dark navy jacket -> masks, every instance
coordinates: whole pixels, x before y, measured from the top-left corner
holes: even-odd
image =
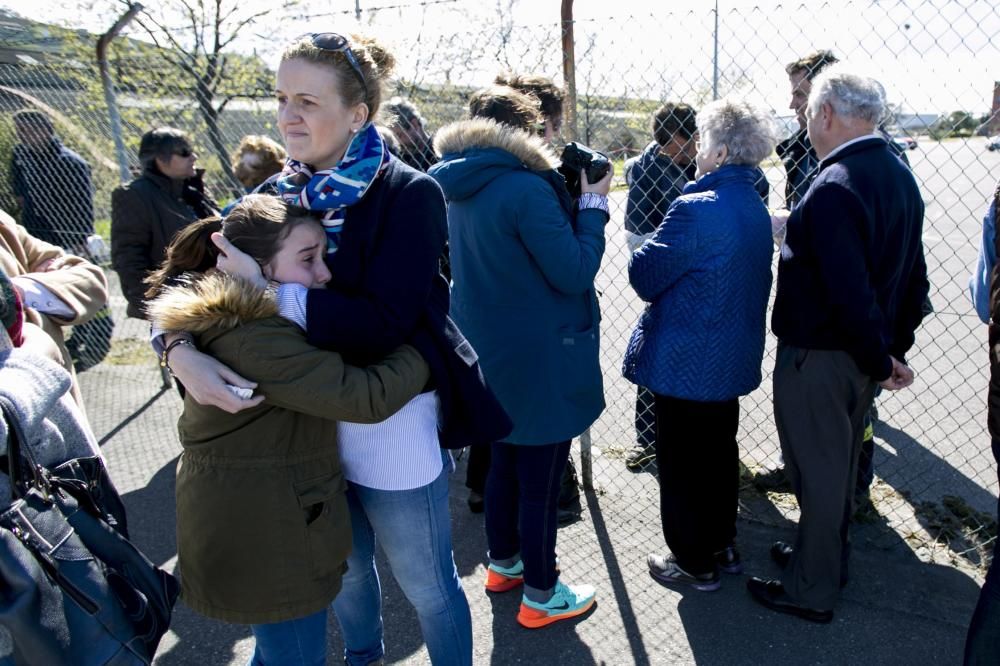
[[[843,350],[851,354],[862,372],[881,382],[891,374],[890,354],[903,362],[914,341],[914,332],[924,316],[923,304],[929,289],[922,240],[924,205],[914,176],[881,137],[871,137],[850,145],[820,163],[818,175],[800,203],[791,212],[779,263],[777,293],[772,316],[772,330],[781,342],[808,349]]]
[[[438,391],[442,406],[441,447],[456,448],[501,440],[511,431],[512,423],[484,381],[475,352],[448,315],[450,300],[448,286],[438,271],[438,261],[448,236],[444,197],[437,182],[395,159],[360,201],[347,209],[338,251],[326,260],[332,276],[326,289],[311,289],[307,298],[308,341],[315,346],[340,352],[350,364],[366,365],[378,360],[403,343],[414,344],[431,367],[433,387]]]
[[[15,195],[23,198],[20,222],[34,237],[78,253],[89,235],[93,234],[93,192],[90,167],[81,156],[66,147],[54,137],[46,146],[34,150],[21,143],[14,148],[11,169],[11,184]]]
[[[654,141],[645,148],[642,153],[626,165],[626,177],[629,185],[625,219],[625,229],[629,232],[642,236],[653,233],[662,222],[669,206],[673,200],[680,196],[687,182],[694,179],[695,167],[694,163],[683,169],[667,156],[660,153],[660,145]]]

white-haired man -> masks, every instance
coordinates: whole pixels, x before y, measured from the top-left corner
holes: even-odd
[[[779,262],[777,294],[771,324],[779,342],[773,380],[775,418],[786,469],[802,511],[795,546],[779,542],[771,548],[771,556],[784,570],[781,580],[750,579],[746,585],[755,599],[768,608],[818,622],[831,622],[839,588],[847,583],[848,530],[865,414],[877,386],[896,391],[913,383],[913,372],[904,361],[923,315],[922,306],[929,287],[921,238],[924,208],[915,179],[876,130],[884,111],[884,91],[878,81],[831,68],[814,79],[807,110],[807,132],[820,161],[818,175],[790,216]]]

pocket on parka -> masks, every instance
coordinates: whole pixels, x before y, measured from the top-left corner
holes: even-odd
[[[296,482],[294,488],[305,527],[309,560],[313,577],[319,580],[342,574],[347,557],[351,549],[351,532],[349,512],[346,497],[346,481],[341,473],[332,476]]]

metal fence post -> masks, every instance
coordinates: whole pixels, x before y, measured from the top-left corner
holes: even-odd
[[[137,3],[132,5],[98,41],[96,47],[96,56],[100,72],[105,99],[108,108],[109,116],[120,174],[120,179],[123,184],[131,180],[126,152],[122,135],[122,124],[116,101],[113,83],[108,70],[107,55],[107,49],[111,42],[118,34],[143,8],[142,4]]]
[[[111,129],[115,148],[116,158],[119,168],[119,176],[122,184],[128,183],[131,179],[128,160],[123,139],[121,118],[117,105],[113,82],[108,69],[107,50],[111,42],[144,6],[139,3],[135,3],[129,7],[128,11],[120,17],[110,29],[99,38],[96,47],[96,57],[99,68],[105,100],[108,110]],[[172,388],[172,381],[168,369],[158,364],[162,388],[167,389]]]
[[[578,136],[577,117],[577,96],[575,72],[575,52],[573,6],[573,0],[562,0],[561,9],[563,72],[566,88],[566,100],[564,106],[564,112],[565,116],[563,126],[567,131],[570,141],[576,141]]]
[[[577,102],[575,63],[575,48],[573,6],[573,0],[562,0],[561,9],[563,72],[566,88],[566,102],[564,106],[564,112],[565,116],[563,126],[567,130],[569,140],[576,141],[578,137],[577,116],[576,108]],[[592,450],[591,432],[589,428],[580,435],[581,477],[584,489],[593,491]]]

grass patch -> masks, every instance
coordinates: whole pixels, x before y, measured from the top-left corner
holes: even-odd
[[[103,363],[119,366],[155,365],[155,355],[147,340],[136,338],[119,338],[113,340],[111,349]]]
[[[107,241],[110,241],[110,230],[111,222],[110,218],[102,218],[94,220],[94,227],[95,233]]]

